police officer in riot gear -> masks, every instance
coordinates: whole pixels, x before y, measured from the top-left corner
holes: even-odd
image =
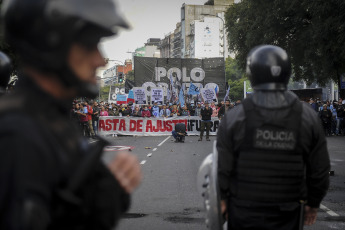
[[[254,48],[247,57],[247,73],[254,91],[252,97],[246,99],[240,104],[226,114],[220,126],[217,139],[218,161],[218,180],[221,198],[221,205],[224,216],[228,216],[228,229],[289,229],[293,230],[303,228],[303,224],[308,225],[315,223],[318,208],[328,189],[330,163],[324,133],[317,115],[308,104],[300,102],[296,95],[286,89],[291,73],[290,62],[287,53],[279,47],[270,45],[265,45]]]
[[[122,213],[128,209],[130,194],[138,185],[141,178],[140,167],[136,158],[128,153],[120,153],[108,163],[102,163],[100,156],[107,141],[99,139],[91,145],[80,134],[77,127],[68,117],[74,97],[92,97],[97,95],[96,69],[106,64],[97,46],[102,37],[114,35],[119,27],[128,27],[116,10],[116,6],[112,0],[8,0],[3,2],[2,9],[6,40],[20,58],[22,64],[20,80],[13,95],[2,97],[0,103],[0,144],[1,148],[0,161],[0,229],[28,229],[32,230],[55,229],[112,229]]]

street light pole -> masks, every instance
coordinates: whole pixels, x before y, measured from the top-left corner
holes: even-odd
[[[105,59],[107,63],[110,61],[118,62],[123,66],[123,70],[124,70],[124,66],[123,62],[118,60],[114,60],[106,58],[107,59]],[[110,98],[111,89],[111,85],[110,84],[109,92],[109,96],[108,97]],[[113,79],[113,83],[114,85],[114,81]]]
[[[117,62],[121,64],[123,68],[123,75],[124,73],[124,67],[125,69],[124,64],[122,61],[111,59],[106,58],[107,63],[110,61]],[[114,85],[114,81],[113,79],[113,83]]]

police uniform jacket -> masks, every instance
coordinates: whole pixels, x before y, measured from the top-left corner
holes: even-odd
[[[24,87],[12,95],[1,98],[0,103],[0,144],[1,148],[0,161],[0,229],[112,229],[120,215],[129,207],[129,195],[124,191],[111,173],[98,157],[87,170],[81,170],[81,165],[88,159],[96,153],[90,151],[96,147],[98,142],[92,148],[80,134],[79,130],[75,124],[69,120],[68,112],[72,101],[65,102],[56,100],[41,90],[32,82],[26,79],[23,83]],[[72,177],[80,182],[78,186],[72,183]],[[79,180],[75,176],[77,171],[86,173],[80,175]],[[73,192],[68,189],[74,186]]]
[[[279,179],[276,175],[270,180],[262,181],[262,185],[267,182],[267,185],[260,186],[260,174],[265,175],[266,171],[276,169],[279,162],[287,170],[278,172],[287,177],[291,176],[292,181],[284,182],[293,184],[293,176],[288,173],[294,173],[299,174],[304,169],[300,167],[303,164],[306,173],[301,188],[294,185],[289,188],[278,188],[274,188],[277,190],[287,191],[291,189],[292,193],[300,189],[300,194],[299,199],[306,199],[310,207],[319,207],[321,201],[325,195],[329,185],[329,174],[330,164],[326,142],[322,126],[319,118],[317,114],[307,103],[298,102],[297,96],[289,91],[255,91],[251,98],[252,106],[256,108],[261,113],[263,118],[269,120],[275,120],[279,122],[279,118],[287,115],[291,110],[294,105],[301,105],[298,114],[291,114],[291,116],[300,117],[300,121],[296,126],[297,132],[297,148],[301,155],[301,159],[296,156],[291,156],[285,164],[279,161],[287,156],[275,156],[274,160],[278,162],[260,162],[260,156],[255,154],[242,155],[245,157],[257,157],[257,161],[252,161],[246,160],[240,161],[241,151],[246,148],[248,138],[253,138],[254,133],[246,133],[247,128],[250,123],[254,122],[255,116],[247,117],[243,104],[240,104],[226,113],[222,121],[217,134],[218,166],[218,176],[221,199],[227,199],[229,196],[235,199],[241,199],[256,202],[265,202],[265,199],[258,199],[261,195],[271,202],[270,198],[276,196],[276,191],[270,194],[273,181]],[[284,197],[289,198],[290,193],[277,195],[277,202],[284,201]],[[264,163],[266,168],[262,168],[253,174],[251,170],[255,170]],[[250,180],[254,179],[252,182],[246,183],[245,179]],[[282,142],[289,148],[288,138],[286,143]],[[267,194],[258,194],[262,191],[266,191]],[[240,189],[246,190],[244,195]],[[251,186],[256,183],[259,187]],[[253,176],[248,179],[246,175]],[[279,152],[285,152],[284,148]],[[290,119],[291,124],[295,123]],[[296,154],[291,150],[292,155]],[[267,154],[263,150],[263,155]],[[246,178],[241,181],[241,177]],[[278,180],[276,184],[281,183]]]

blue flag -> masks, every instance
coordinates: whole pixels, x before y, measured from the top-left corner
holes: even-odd
[[[229,85],[225,96],[224,99],[225,102],[226,100],[227,99],[229,95],[230,85]]]
[[[171,89],[170,92],[171,96],[169,96],[170,100],[170,102],[175,102],[177,99],[176,93],[176,89],[175,85],[173,81],[172,74],[170,76],[170,85]]]
[[[217,87],[216,85],[215,90],[216,95],[218,95],[218,85]]]
[[[134,99],[134,95],[133,90],[129,90],[128,97],[130,99]]]
[[[198,87],[191,82],[190,85],[188,93],[188,95],[196,95],[200,94],[200,91]]]
[[[179,101],[182,107],[184,107],[185,102],[184,97],[183,91],[182,87],[181,87],[179,95]]]

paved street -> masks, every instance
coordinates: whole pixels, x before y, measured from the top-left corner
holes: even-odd
[[[345,229],[345,170],[344,166],[345,160],[345,137],[341,136],[336,137],[327,137],[329,151],[331,160],[331,170],[334,170],[335,175],[330,177],[330,187],[327,195],[321,204],[331,210],[326,213],[327,209],[320,210],[318,214],[318,220],[315,226],[309,227],[304,228],[307,229],[317,230],[340,229]]]
[[[172,137],[163,136],[159,137],[141,137],[119,136],[121,137],[109,138],[115,146],[133,146],[132,154],[137,155],[142,165],[142,171],[144,175],[143,182],[139,189],[134,193],[130,210],[124,217],[116,229],[125,230],[133,230],[137,229],[148,230],[155,230],[192,229],[199,230],[206,229],[204,222],[204,213],[202,204],[202,200],[196,190],[196,176],[198,168],[205,156],[212,151],[212,142],[216,138],[211,136],[211,142],[198,142],[196,136],[187,137],[185,143],[174,143]],[[345,171],[344,167],[345,155],[345,137],[328,137],[328,144],[332,165],[335,175],[331,177],[331,182],[330,189],[327,196],[322,204],[322,209],[319,210],[317,223],[310,227],[304,229],[313,230],[345,229]],[[105,159],[111,158],[114,153],[108,151],[105,155]]]

